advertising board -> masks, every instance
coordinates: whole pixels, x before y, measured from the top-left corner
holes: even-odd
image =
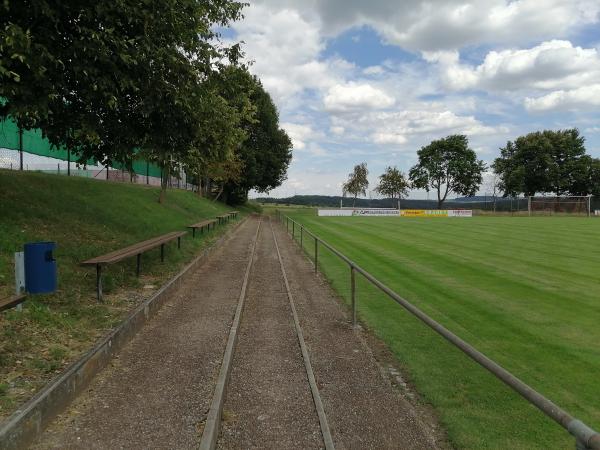
[[[402,210],[399,214],[403,217],[472,217],[472,210],[422,210],[408,209],[406,210]]]

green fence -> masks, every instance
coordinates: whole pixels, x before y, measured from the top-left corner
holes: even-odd
[[[19,127],[12,119],[8,118],[0,122],[0,148],[5,148],[64,161],[73,161],[77,159],[76,155],[72,154],[69,158],[69,153],[65,148],[53,146],[47,139],[43,137],[41,130],[37,129],[27,130],[23,130],[21,137]],[[161,178],[161,167],[141,159],[136,159],[133,163],[133,172],[139,175]],[[121,170],[127,170],[124,164],[113,162],[110,167]],[[87,165],[94,166],[98,163],[93,160],[89,160],[84,162]]]

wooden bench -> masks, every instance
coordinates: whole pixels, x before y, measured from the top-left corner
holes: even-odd
[[[218,221],[219,225],[220,225],[228,221],[230,217],[230,216],[227,212],[226,214],[222,214],[215,217]]]
[[[196,229],[199,229],[201,234],[202,233],[205,226],[209,231],[211,227],[212,224],[213,228],[217,222],[217,219],[208,219],[189,226],[186,228],[192,228],[192,234],[194,239],[195,237],[195,233]]]
[[[0,311],[2,311],[10,309],[24,302],[27,296],[28,295],[24,293],[22,294],[15,295],[6,299],[0,299]]]
[[[101,276],[102,266],[116,263],[133,256],[137,256],[136,276],[139,276],[141,267],[141,255],[146,252],[160,246],[161,250],[161,262],[164,262],[164,250],[167,243],[177,239],[179,249],[181,245],[181,237],[187,234],[186,230],[178,232],[173,232],[140,242],[113,252],[84,261],[80,264],[83,266],[96,266],[97,282],[97,295],[98,301],[102,301],[102,283]]]

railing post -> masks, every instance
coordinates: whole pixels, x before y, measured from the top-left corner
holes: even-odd
[[[357,319],[357,314],[356,289],[356,285],[355,268],[351,264],[350,268],[351,288],[351,293],[352,315],[352,323],[355,328],[357,323],[356,317]]]
[[[289,234],[289,217],[286,216],[286,230]]]
[[[296,238],[295,237],[295,221],[292,221],[292,239]]]
[[[300,229],[300,244],[302,250],[303,248],[303,227],[301,224]]]
[[[316,237],[315,236],[314,254],[314,262],[315,268],[314,266],[315,273],[316,275],[317,271],[318,255],[318,241]]]

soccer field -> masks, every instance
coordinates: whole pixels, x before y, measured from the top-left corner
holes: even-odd
[[[569,412],[596,429],[600,428],[600,220],[569,217],[480,217],[456,219],[442,218],[317,217],[314,210],[298,210],[287,213],[422,310]],[[453,445],[459,448],[533,449],[574,449],[574,439],[559,426],[388,298],[363,281],[359,283],[359,318],[390,346],[424,400],[435,407]],[[349,269],[323,247],[320,251],[320,267],[346,301],[349,296]],[[314,241],[304,236],[305,250],[312,252]]]

